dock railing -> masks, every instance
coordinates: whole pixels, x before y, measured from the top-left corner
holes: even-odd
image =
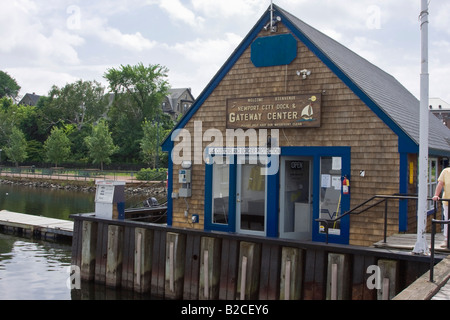
[[[388,204],[389,200],[399,200],[397,201],[406,200],[418,200],[417,195],[405,194],[396,194],[392,195],[376,195],[367,200],[350,210],[335,218],[330,219],[322,218],[316,219],[316,221],[325,224],[326,242],[328,245],[329,230],[329,226],[334,224],[346,216],[351,215],[359,215],[383,203],[384,203],[384,235],[383,242],[386,243],[387,241],[387,222]],[[435,219],[436,217],[436,205],[434,209]],[[432,201],[429,197],[427,200]]]
[[[435,244],[436,228],[437,224],[445,225],[449,225],[450,224],[450,220],[442,220],[436,219],[437,204],[436,200],[434,204],[435,206],[435,215],[433,220],[432,218],[432,226],[431,239],[430,260],[430,282],[434,282],[434,275],[435,255]],[[448,235],[447,236],[446,242],[447,241],[446,247],[450,249],[450,241]],[[449,199],[441,199],[437,201],[450,201]]]
[[[396,194],[392,195],[376,195],[352,209],[333,219],[316,219],[316,221],[324,223],[326,234],[326,242],[328,245],[329,225],[332,225],[346,216],[352,214],[359,215],[379,205],[384,202],[385,206],[384,211],[384,236],[383,243],[387,243],[387,224],[388,202],[390,200],[418,200],[417,195],[402,194]],[[435,247],[436,226],[439,224],[444,225],[450,225],[450,220],[443,220],[437,219],[438,207],[438,203],[442,203],[444,201],[448,202],[450,199],[440,199],[436,201],[431,198],[427,198],[428,201],[434,201],[434,209],[432,210],[433,216],[431,228],[430,264],[430,282],[434,282]],[[447,237],[447,248],[450,248],[450,237]]]

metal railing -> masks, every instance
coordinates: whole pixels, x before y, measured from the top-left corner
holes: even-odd
[[[324,223],[326,232],[326,242],[328,245],[329,229],[329,225],[333,225],[338,221],[348,215],[354,214],[357,215],[361,214],[379,205],[384,202],[385,203],[384,214],[384,234],[383,243],[387,243],[387,224],[388,202],[390,200],[418,200],[417,195],[405,195],[395,194],[393,195],[376,195],[352,209],[333,219],[315,219],[319,222]],[[450,202],[450,199],[440,199],[435,201],[431,198],[427,198],[427,201],[434,201],[434,206],[432,224],[430,254],[430,282],[434,282],[435,247],[436,226],[439,224],[444,225],[450,225],[450,220],[442,220],[436,219],[438,211],[437,204],[444,202]],[[450,237],[447,236],[447,248],[450,248]],[[373,201],[375,202],[365,207],[368,204]]]
[[[131,182],[140,182],[137,171],[109,171],[107,170],[101,171],[97,169],[84,169],[62,168],[61,167],[55,168],[37,168],[33,166],[29,166],[25,167],[0,167],[0,176],[11,177],[39,178],[44,179],[71,180],[88,180],[97,179],[120,180],[125,180]],[[159,172],[150,175],[148,180],[155,181],[162,181],[166,180],[166,172]]]
[[[358,215],[363,213],[379,205],[384,202],[385,205],[384,210],[384,243],[388,242],[387,241],[387,224],[388,202],[390,200],[418,200],[417,195],[403,194],[396,194],[392,195],[376,195],[365,201],[359,205],[352,209],[335,218],[330,219],[322,218],[316,219],[316,221],[325,225],[326,238],[326,242],[328,245],[329,235],[329,226],[335,224],[336,222],[349,215]],[[432,200],[430,197],[426,200]],[[436,206],[435,208],[435,215],[436,213]]]
[[[435,245],[436,225],[439,224],[444,225],[448,225],[450,224],[450,220],[437,220],[436,217],[436,203],[438,202],[435,202],[435,215],[433,220],[432,218],[432,230],[431,234],[430,263],[430,282],[434,282],[434,276],[435,254]],[[450,240],[447,234],[447,239],[446,247],[450,249]],[[450,201],[449,199],[441,199],[438,201]]]

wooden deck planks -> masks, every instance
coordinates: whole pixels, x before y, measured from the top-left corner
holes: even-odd
[[[28,230],[32,232],[36,231],[40,231],[42,233],[49,233],[59,235],[68,236],[72,237],[74,228],[74,222],[72,221],[49,218],[38,216],[30,215],[2,210],[0,213],[0,225],[8,227],[17,228]]]
[[[375,247],[380,248],[386,248],[404,250],[412,250],[414,247],[416,242],[417,236],[416,234],[396,234],[386,238],[386,244],[382,240],[374,244]],[[435,237],[435,249],[436,251],[448,253],[450,250],[446,248],[442,248],[440,247],[444,240],[444,237],[442,233],[437,233]],[[431,244],[431,234],[426,234],[427,243],[430,247]]]

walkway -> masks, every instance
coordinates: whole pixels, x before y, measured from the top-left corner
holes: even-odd
[[[45,237],[50,236],[61,236],[72,237],[74,225],[74,221],[62,220],[57,219],[11,212],[3,209],[0,213],[0,226],[15,229],[21,229],[21,230],[31,234],[39,233]]]

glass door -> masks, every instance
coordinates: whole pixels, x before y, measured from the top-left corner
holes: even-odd
[[[342,157],[321,157],[320,200],[320,213],[319,218],[326,219],[334,219],[342,214],[343,195],[342,184],[343,177],[342,172]],[[330,235],[341,235],[341,225],[342,221],[338,220],[334,224],[330,225],[328,231]],[[319,227],[320,233],[326,233],[325,225],[321,223]]]
[[[265,235],[266,225],[266,196],[267,180],[261,169],[265,168],[258,164],[237,164],[236,193],[236,228],[237,232],[241,233],[259,235]]]
[[[313,158],[299,157],[283,157],[281,161],[280,182],[280,237],[283,238],[301,240],[311,240],[312,236],[313,203],[312,194],[312,168]]]

